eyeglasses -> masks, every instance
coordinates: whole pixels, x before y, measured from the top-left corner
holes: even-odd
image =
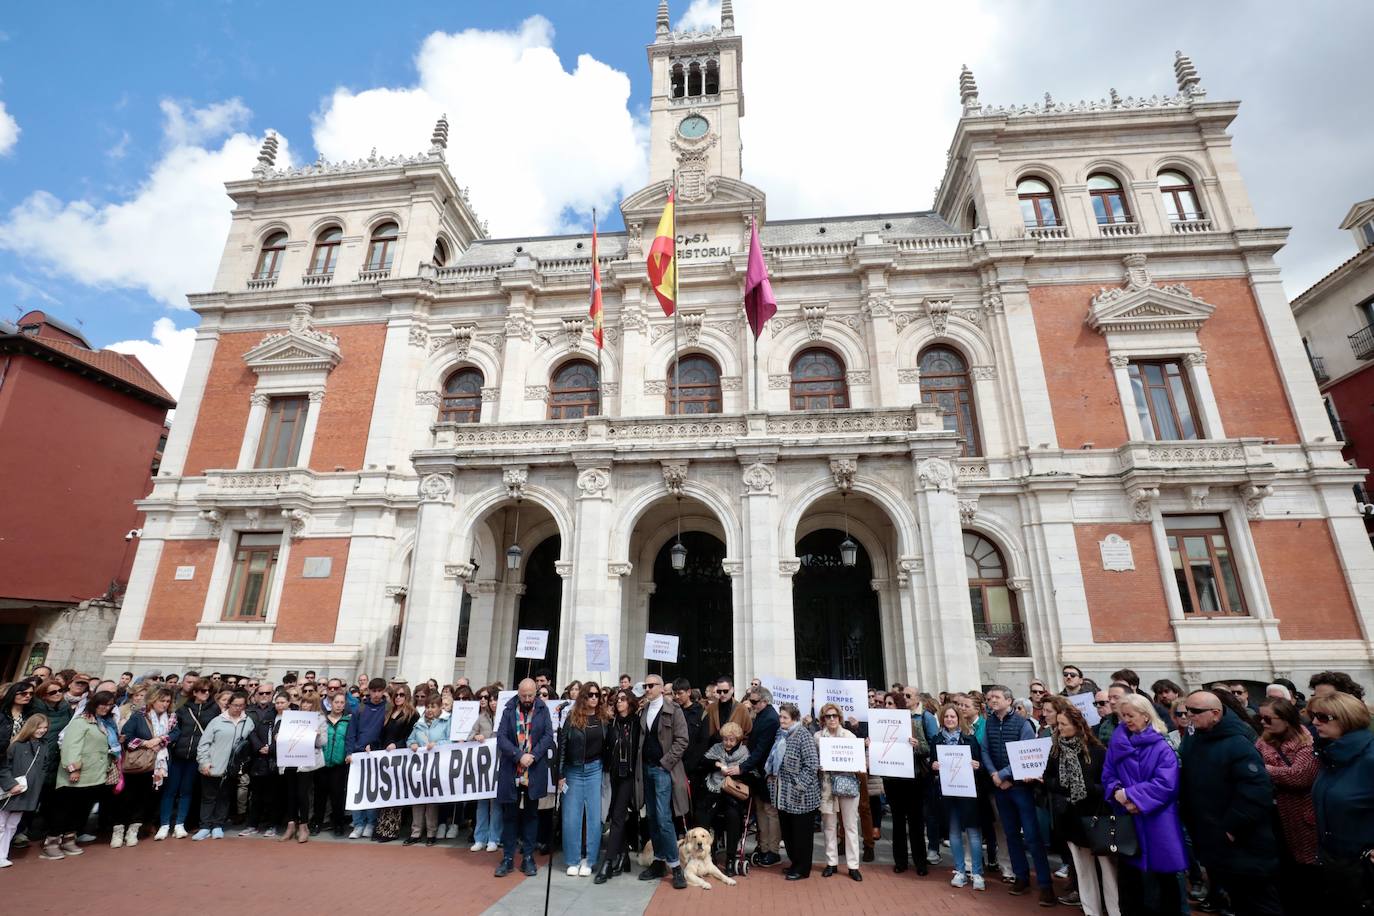
[[[1110,700],[1104,700],[1102,701],[1094,701],[1094,706],[1099,707],[1110,706]]]
[[[728,689],[718,689],[714,692],[719,696],[725,696],[729,694],[732,690]]]
[[[271,690],[258,690],[255,695],[262,696],[266,696],[271,695]]]
[[[483,694],[476,697],[480,701],[486,701],[490,699],[490,696],[487,694]]]
[[[838,713],[827,713],[821,718],[828,719],[839,719],[840,717]]]
[[[663,686],[662,683],[656,682],[646,682],[644,686],[647,688],[660,688]]]
[[[598,692],[588,692],[586,696],[590,699],[597,699],[602,695]]]
[[[1062,674],[1063,678],[1067,680],[1070,679],[1080,678],[1082,675],[1072,672],[1067,672],[1067,671]]]
[[[1189,715],[1196,716],[1203,715],[1214,710],[1205,708],[1185,707]]]
[[[1309,715],[1313,721],[1322,724],[1329,724],[1336,718],[1331,714],[1319,712],[1314,712]]]
[[[62,689],[60,688],[52,688],[45,692],[43,696],[48,696],[61,695]]]
[[[1185,718],[1189,716],[1188,710],[1184,709],[1182,710],[1175,710],[1172,714],[1174,718]]]
[[[1261,724],[1266,725],[1273,724],[1275,718],[1271,716],[1261,715],[1258,718]]]
[[[1236,697],[1240,697],[1246,695],[1247,691],[1240,689],[1233,689],[1229,692]]]

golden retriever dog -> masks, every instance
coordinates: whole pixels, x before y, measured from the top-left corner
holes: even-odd
[[[703,889],[711,889],[712,885],[705,878],[711,877],[733,887],[737,882],[719,870],[712,860],[711,853],[713,842],[713,834],[703,827],[691,828],[682,839],[678,841],[679,854],[686,880],[689,885]]]

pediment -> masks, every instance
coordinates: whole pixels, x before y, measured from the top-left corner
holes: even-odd
[[[766,196],[762,190],[747,182],[722,176],[710,176],[707,180],[709,194],[704,201],[683,201],[682,208],[689,215],[737,212],[757,213],[760,222],[765,221]],[[666,204],[671,182],[663,179],[632,194],[622,200],[621,209],[626,222],[650,218],[657,219]],[[684,212],[679,212],[680,221]]]
[[[301,327],[265,336],[260,343],[245,353],[243,358],[248,367],[257,373],[297,371],[309,372],[314,371],[328,373],[341,361],[341,353],[338,338],[327,332],[307,327]]]
[[[1094,297],[1088,318],[1089,326],[1100,333],[1112,331],[1196,330],[1215,312],[1215,307],[1194,296],[1182,284],[1165,287],[1150,286],[1145,288],[1104,290]]]

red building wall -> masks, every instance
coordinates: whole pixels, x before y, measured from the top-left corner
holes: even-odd
[[[1343,454],[1348,460],[1353,460],[1358,467],[1374,470],[1374,365],[1370,365],[1357,372],[1348,375],[1322,391],[1331,399],[1341,426],[1346,445]],[[1371,490],[1371,481],[1366,477],[1366,489]]]
[[[40,601],[76,602],[105,594],[114,579],[124,582],[137,545],[124,540],[126,532],[141,525],[142,516],[132,504],[151,490],[150,468],[163,428],[166,409],[121,393],[74,372],[24,354],[0,355],[3,377],[0,394],[0,479],[8,483],[0,513],[0,596]]]

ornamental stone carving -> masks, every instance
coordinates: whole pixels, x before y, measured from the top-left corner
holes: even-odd
[[[907,384],[914,383],[919,383],[920,379],[920,373],[918,368],[911,368],[907,369],[898,369],[898,379],[899,383]]]
[[[295,540],[302,537],[309,518],[309,513],[299,508],[281,510],[281,514],[289,528],[291,540]]]
[[[937,491],[954,490],[956,486],[956,476],[954,468],[947,460],[937,457],[932,457],[921,460],[917,467],[917,474],[920,485],[923,489]]]
[[[1138,487],[1128,493],[1132,504],[1132,516],[1136,521],[1147,522],[1152,519],[1154,503],[1159,499],[1160,492],[1158,487]]]
[[[423,477],[418,486],[418,490],[421,502],[442,502],[447,501],[452,491],[452,474],[430,473]]]
[[[222,534],[225,517],[224,513],[217,509],[206,509],[199,512],[199,517],[208,523],[210,527],[211,537],[216,539],[220,538]]]
[[[313,328],[313,306],[308,303],[299,303],[294,306],[288,330],[267,335],[255,346],[244,353],[243,360],[250,369],[259,374],[290,372],[330,372],[342,359],[339,341],[336,335]]]
[[[1187,365],[1192,366],[1205,366],[1207,362],[1207,355],[1205,351],[1188,352],[1184,355],[1184,359]]]
[[[408,342],[410,346],[424,349],[428,345],[430,337],[428,331],[424,328],[418,325],[411,325],[408,334]]]
[[[1013,576],[1006,579],[1006,584],[1009,589],[1016,592],[1024,593],[1030,590],[1032,580],[1028,577],[1019,577]]]
[[[744,563],[740,560],[725,559],[721,561],[722,570],[730,577],[736,577],[742,574],[744,569]]]
[[[644,386],[644,393],[651,395],[666,395],[666,380],[647,380]]]
[[[722,391],[740,391],[743,389],[742,376],[720,376],[720,383]]]
[[[845,456],[830,459],[829,468],[837,489],[844,494],[852,491],[857,467],[857,457]]]
[[[578,317],[566,317],[561,320],[566,344],[570,349],[576,350],[580,348],[585,333],[586,319]]]
[[[973,379],[977,381],[990,381],[997,379],[997,370],[995,365],[977,365],[970,367],[970,374]]]
[[[949,317],[952,307],[951,300],[940,300],[924,299],[923,304],[928,319],[936,336],[945,336]]]
[[[257,530],[260,526],[262,518],[261,510],[257,508],[249,508],[244,510],[244,514],[246,522],[246,527],[251,530]]]
[[[958,500],[958,510],[962,524],[967,526],[973,523],[977,514],[979,501],[977,497],[960,497]]]
[[[485,386],[480,388],[480,397],[483,402],[494,402],[499,400],[500,391],[499,386]]]
[[[685,460],[674,460],[661,462],[663,481],[671,495],[678,497],[683,496],[689,463]]]
[[[1111,289],[1101,288],[1092,299],[1087,322],[1090,328],[1102,334],[1129,332],[1181,331],[1197,331],[1215,310],[1214,306],[1198,298],[1184,284],[1158,285],[1153,282],[1146,267],[1146,257],[1142,254],[1131,254],[1122,259],[1126,269],[1126,286]]]
[[[269,406],[270,402],[270,396],[264,393],[254,391],[250,396],[250,406],[265,407]]]
[[[681,322],[686,341],[689,346],[698,346],[700,342],[704,315],[699,313],[682,313]]]
[[[746,467],[741,478],[747,494],[772,494],[775,480],[775,473],[769,465],[763,462],[754,462]]]
[[[1111,354],[1109,357],[1109,362],[1113,369],[1124,369],[1128,367],[1129,363],[1129,357],[1118,354]]]
[[[791,384],[791,378],[790,374],[770,374],[768,377],[768,386],[770,390],[789,389]]]
[[[801,564],[799,558],[785,558],[779,560],[779,570],[780,574],[790,577],[794,576],[799,570]]]
[[[570,561],[563,561],[561,560],[554,563],[555,571],[561,578],[566,579],[572,575],[573,569],[573,563]],[[521,594],[525,593],[522,590]]]
[[[629,562],[608,562],[608,575],[613,578],[625,578],[632,574],[633,568],[633,564]]]
[[[534,401],[547,401],[549,394],[548,386],[544,385],[525,386],[525,400]]]
[[[403,598],[408,594],[408,587],[404,585],[389,585],[384,588],[384,596],[392,599]]]
[[[460,359],[467,359],[473,338],[474,327],[470,325],[466,326],[453,325],[451,342],[455,345],[455,358]]]
[[[319,405],[324,400],[325,394],[324,389],[316,389],[308,392],[308,399],[311,404]]]
[[[846,376],[847,382],[852,385],[866,385],[871,383],[871,373],[866,370],[848,372]]]
[[[892,318],[893,310],[891,301],[887,296],[872,294],[865,299],[861,306],[861,311],[864,317],[870,321],[876,318]]]
[[[1272,485],[1251,483],[1240,487],[1240,494],[1245,504],[1248,519],[1255,520],[1263,519],[1263,500],[1273,495],[1274,489]]]
[[[475,567],[469,563],[460,563],[458,564],[448,564],[444,565],[444,576],[447,578],[454,578],[462,580],[469,580],[475,571]]]
[[[1207,498],[1209,494],[1209,487],[1205,485],[1190,485],[1185,488],[1188,504],[1190,509],[1195,511],[1203,509]]]
[[[924,559],[920,557],[900,557],[897,563],[898,572],[897,581],[900,586],[904,586],[908,584],[912,575],[923,573],[924,569]]]
[[[828,308],[827,303],[819,303],[810,305],[804,305],[802,309],[803,317],[807,327],[808,336],[810,340],[816,341],[821,339]]]
[[[503,470],[502,482],[507,492],[509,498],[518,500],[524,498],[526,486],[528,482],[528,469],[524,467],[508,467]]]
[[[438,392],[430,391],[420,391],[416,393],[415,402],[417,406],[429,406],[438,407],[441,405],[442,397]]]
[[[529,341],[533,332],[533,323],[523,316],[512,316],[505,322],[504,333],[506,338],[518,338]]]
[[[637,308],[627,308],[622,310],[621,317],[621,328],[627,332],[633,331],[642,334],[648,333],[648,322],[643,311]]]
[[[588,468],[581,471],[577,478],[577,486],[584,496],[588,498],[603,498],[610,483],[610,475],[609,468]]]

